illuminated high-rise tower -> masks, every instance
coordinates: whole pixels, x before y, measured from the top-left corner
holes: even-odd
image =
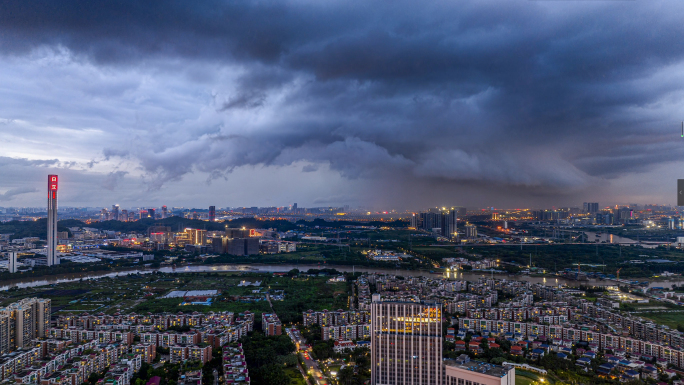
[[[211,222],[215,222],[216,218],[216,213],[215,206],[209,206],[209,221]]]
[[[59,264],[59,260],[56,256],[57,244],[57,201],[58,179],[58,175],[48,175],[48,223],[47,246],[47,265],[51,266]]]
[[[378,385],[442,385],[442,313],[441,304],[437,302],[414,302],[397,298],[383,298],[378,294],[374,294],[371,306],[371,385]]]

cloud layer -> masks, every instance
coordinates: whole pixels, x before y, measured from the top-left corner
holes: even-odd
[[[29,1],[0,3],[0,85],[0,140],[11,145],[0,154],[12,160],[58,159],[38,166],[72,170],[96,192],[126,194],[122,199],[138,202],[134,194],[153,194],[175,200],[166,204],[258,205],[301,198],[300,205],[329,202],[420,208],[437,204],[512,205],[576,204],[584,200],[616,201],[638,199],[674,204],[670,175],[682,166],[683,147],[677,142],[684,94],[684,26],[676,17],[684,11],[683,4],[668,2],[542,2],[477,1],[420,3],[412,2],[205,1],[197,4],[180,1]],[[278,197],[278,188],[266,192],[249,185],[277,171],[297,186],[289,196]],[[649,190],[626,196],[622,186],[639,183],[647,173],[661,173]],[[252,198],[251,202],[234,202],[216,193],[239,188],[230,199]],[[204,193],[193,192],[198,180],[207,187]],[[7,178],[6,190],[22,187]],[[81,204],[106,205],[90,197]]]

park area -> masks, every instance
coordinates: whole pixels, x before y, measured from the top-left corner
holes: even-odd
[[[43,297],[52,299],[52,312],[58,314],[87,312],[112,314],[118,312],[154,313],[159,312],[188,312],[229,311],[237,313],[247,311],[258,313],[275,311],[284,324],[301,321],[301,313],[307,310],[327,310],[347,309],[352,283],[344,282],[329,282],[330,275],[325,272],[315,271],[311,274],[292,272],[286,275],[277,275],[269,273],[234,272],[133,274],[95,280],[84,280],[31,288],[13,289],[0,293],[0,305],[5,305],[29,297]],[[204,293],[209,290],[217,291],[206,297],[190,299],[178,294],[170,298],[165,298],[170,292]],[[271,297],[270,305],[266,295]]]

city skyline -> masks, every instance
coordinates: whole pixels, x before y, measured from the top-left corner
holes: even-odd
[[[679,48],[684,28],[676,17],[684,8],[679,3],[599,2],[474,2],[419,4],[409,2],[356,4],[345,2],[280,2],[232,4],[216,1],[199,4],[149,2],[95,5],[32,1],[3,5],[0,18],[0,80],[5,86],[0,96],[0,206],[41,206],[44,175],[59,174],[66,188],[60,194],[61,205],[74,206],[169,204],[202,207],[230,202],[250,206],[272,206],[295,201],[304,206],[345,205],[405,209],[455,204],[471,207],[568,207],[584,201],[673,204],[684,153],[680,144],[684,51]]]

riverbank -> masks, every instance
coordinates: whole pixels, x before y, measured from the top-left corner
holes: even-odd
[[[549,286],[566,285],[571,287],[586,286],[611,286],[616,284],[610,281],[595,280],[581,281],[570,280],[561,277],[547,276],[536,277],[521,275],[499,274],[490,274],[474,272],[464,272],[460,271],[455,273],[447,272],[432,273],[428,271],[357,266],[318,264],[301,265],[297,264],[218,264],[216,265],[188,265],[177,267],[146,268],[144,267],[105,273],[91,272],[79,273],[51,276],[25,280],[4,281],[0,291],[8,290],[13,287],[21,288],[43,286],[66,282],[71,282],[81,280],[88,280],[132,274],[150,274],[154,272],[171,273],[184,273],[257,272],[266,273],[287,272],[293,269],[304,271],[311,269],[335,269],[341,272],[356,272],[389,274],[407,276],[419,276],[474,281],[486,277],[543,284]],[[684,283],[684,279],[680,276],[675,279],[661,280],[650,282],[648,286],[653,286],[669,288],[674,284],[679,285]]]

